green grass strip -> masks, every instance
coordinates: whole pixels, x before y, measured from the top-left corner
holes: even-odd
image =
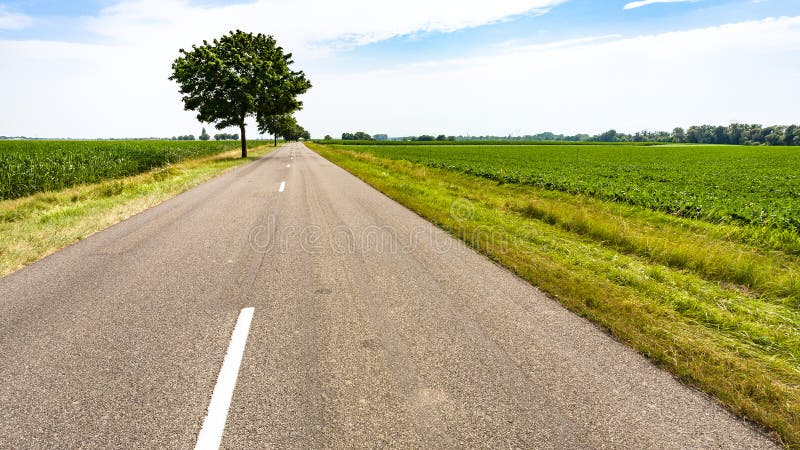
[[[0,276],[4,276],[79,240],[179,194],[201,183],[273,150],[272,146],[263,146],[252,149],[248,158],[242,160],[239,149],[215,155],[192,159],[161,167],[142,174],[97,183],[81,185],[54,192],[44,192],[13,200],[0,200]]]
[[[547,292],[571,310],[597,324],[688,383],[716,397],[732,411],[769,429],[787,446],[800,447],[800,311],[797,300],[798,259],[794,254],[767,250],[737,237],[736,227],[680,218],[638,207],[527,186],[505,185],[455,171],[378,157],[370,153],[310,144],[317,152]],[[470,201],[475,213],[465,217],[450,213],[453,202]]]

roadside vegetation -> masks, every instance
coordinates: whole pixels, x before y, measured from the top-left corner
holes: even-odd
[[[23,198],[0,200],[0,276],[4,276],[64,247],[166,200],[199,184],[271,151],[274,147],[262,145],[253,148],[248,158],[239,158],[238,142],[222,144],[228,151],[161,166],[137,175],[112,179],[90,184],[83,184],[56,191],[40,192]],[[124,145],[136,145],[135,141]]]
[[[148,141],[135,140],[93,141],[67,141],[13,140],[0,142],[0,200],[19,198],[39,192],[59,190],[81,184],[95,183],[105,180],[130,176],[189,159],[214,155],[236,148],[237,142],[215,142],[158,140]]]
[[[394,141],[415,142],[435,142],[448,141],[493,143],[499,141],[528,143],[533,142],[552,142],[558,144],[566,142],[637,143],[680,143],[703,144],[725,144],[759,146],[763,145],[776,146],[800,146],[800,125],[780,125],[763,127],[762,125],[754,124],[732,123],[726,126],[712,125],[700,125],[692,126],[685,130],[679,126],[670,131],[653,131],[645,130],[631,134],[622,133],[612,129],[596,135],[582,134],[569,135],[546,132],[533,135],[511,136],[461,136],[431,135],[407,136],[390,138]],[[390,141],[388,134],[376,134],[372,136],[362,131],[354,133],[344,132],[340,138],[345,141],[362,140]],[[333,140],[327,134],[324,140]]]
[[[383,158],[401,159],[434,167],[450,169],[502,183],[527,185],[627,203],[682,217],[697,218],[716,223],[751,225],[792,232],[788,237],[795,236],[800,228],[800,147],[693,146],[583,145],[460,145],[395,145],[365,145],[341,147],[370,153]],[[787,239],[782,248],[800,254],[797,240]],[[780,241],[780,232],[773,239]]]
[[[434,146],[363,146],[308,144],[311,148],[549,293],[567,307],[594,322],[690,384],[710,393],[733,411],[765,426],[791,447],[800,445],[800,239],[796,222],[800,181],[792,174],[800,172],[800,149],[716,147],[602,147]],[[471,214],[451,214],[452,205],[466,201],[472,205]],[[732,214],[741,211],[765,210],[767,216]]]

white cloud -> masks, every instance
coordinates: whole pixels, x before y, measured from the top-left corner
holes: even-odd
[[[31,18],[25,15],[13,13],[7,10],[4,6],[0,5],[0,30],[14,30],[23,29],[29,27],[32,22]]]
[[[16,63],[0,65],[0,93],[4,106],[0,111],[0,134],[15,134],[61,136],[111,136],[170,135],[196,126],[193,113],[183,111],[175,84],[167,80],[177,50],[223,34],[232,29],[273,34],[283,46],[293,52],[300,68],[306,68],[305,62],[328,55],[341,46],[363,45],[402,35],[431,31],[446,32],[501,21],[520,14],[541,14],[567,0],[463,0],[384,2],[364,0],[344,0],[333,2],[326,0],[265,0],[228,6],[199,6],[186,0],[136,0],[118,2],[82,21],[82,28],[100,37],[107,45],[95,45],[32,41],[0,41],[0,59]]]
[[[238,27],[252,31],[272,32],[285,47],[295,52],[298,67],[306,70],[315,87],[305,97],[306,108],[297,115],[304,126],[318,136],[356,129],[400,135],[422,133],[475,134],[543,131],[592,132],[613,127],[625,132],[705,122],[724,123],[732,119],[769,123],[797,122],[795,105],[800,103],[796,82],[800,77],[800,17],[765,20],[694,30],[631,38],[603,36],[532,46],[510,45],[495,49],[495,54],[449,61],[418,62],[393,69],[333,72],[325,65],[338,57],[333,49],[343,42],[362,43],[429,30],[447,31],[528,12],[539,13],[560,1],[510,1],[488,7],[488,2],[449,2],[455,16],[434,5],[428,14],[418,0],[398,6],[382,5],[383,12],[369,2],[305,0],[295,2],[264,1],[252,4],[220,7],[196,7],[182,1],[143,1],[119,3],[85,25],[106,38],[104,45],[27,41],[0,41],[0,60],[15,62],[0,65],[0,135],[96,137],[168,136],[200,131],[192,112],[183,111],[176,85],[167,79],[178,49]]]
[[[676,3],[696,1],[698,0],[639,0],[641,1],[636,1],[628,3],[624,6],[625,10],[633,9],[654,4],[667,3]]]
[[[630,132],[646,129],[662,129],[704,123],[726,123],[732,120],[770,124],[797,122],[796,107],[800,100],[795,80],[800,79],[800,16],[740,23],[716,27],[630,38],[574,41],[569,45],[522,47],[499,55],[426,64],[394,70],[318,76],[317,87],[307,95],[307,108],[298,117],[319,135],[357,129],[401,135],[425,133],[470,134],[502,134],[546,131],[598,132],[611,128]]]
[[[377,42],[397,36],[433,31],[446,32],[498,22],[520,14],[542,14],[567,0],[497,0],[490,2],[483,0],[405,0],[401,2],[379,2],[364,0],[292,0],[262,0],[245,4],[209,7],[190,5],[187,0],[138,0],[119,3],[105,9],[99,16],[88,21],[88,28],[115,41],[141,44],[142,39],[157,40],[162,43],[180,41],[189,43],[221,34],[233,28],[273,34],[288,46],[304,51],[334,48],[344,45],[362,45]]]

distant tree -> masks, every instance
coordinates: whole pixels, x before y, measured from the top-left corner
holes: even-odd
[[[342,133],[342,140],[373,140],[372,136],[371,136],[367,133],[360,131],[359,132],[351,133],[347,133],[349,132]]]
[[[277,138],[280,137],[287,141],[296,141],[300,139],[311,140],[310,133],[297,123],[296,119],[292,115],[288,115],[269,116],[258,125],[261,132],[270,132],[273,136],[277,145]]]
[[[310,139],[310,133],[297,123],[297,122],[292,116],[291,121],[288,121],[289,126],[281,132],[281,136],[286,142],[293,141],[297,141],[301,139]]]
[[[764,137],[764,142],[772,146],[783,145],[784,141],[784,132],[782,127],[777,127],[773,126],[766,129],[768,132]]]
[[[447,140],[447,137],[443,134],[441,134],[437,136],[436,140],[439,141],[443,141]]]
[[[683,128],[679,127],[677,127],[673,129],[672,136],[673,142],[680,143],[681,143],[685,142],[686,138],[686,134]]]
[[[191,51],[180,50],[181,55],[172,65],[173,73],[170,79],[179,83],[185,110],[196,110],[198,120],[205,123],[214,123],[217,129],[235,126],[240,127],[242,158],[247,156],[245,125],[246,117],[255,116],[258,120],[271,115],[288,114],[303,107],[297,97],[312,87],[302,71],[294,71],[289,67],[293,64],[292,55],[284,52],[272,36],[242,32],[237,30],[209,43],[205,40],[201,46],[193,46]]]
[[[203,126],[202,131],[199,137],[199,140],[203,141],[207,141],[211,138],[210,137],[206,131],[206,130]]]
[[[597,140],[601,142],[615,142],[618,140],[617,137],[617,131],[613,129],[610,130],[605,132],[598,136]]]
[[[800,129],[795,125],[790,125],[785,129],[784,140],[784,145],[800,145]]]
[[[215,140],[239,140],[239,138],[238,134],[219,133],[221,134],[215,134],[214,137]]]
[[[746,127],[748,126],[736,123],[732,123],[727,127],[726,134],[727,134],[729,143],[737,145],[741,144],[743,141],[743,136],[746,132]]]
[[[698,126],[691,126],[687,131],[686,138],[687,142],[692,143],[705,143],[706,138],[703,127]]]
[[[333,138],[329,135],[326,134],[324,138],[324,140],[332,140]]]
[[[726,127],[720,126],[715,127],[713,132],[714,138],[714,144],[728,144],[728,138],[727,131]]]
[[[289,114],[283,114],[279,115],[271,115],[260,118],[258,122],[259,131],[263,133],[268,133],[272,135],[274,139],[274,145],[277,146],[277,139],[291,132],[297,125],[296,119]]]
[[[414,140],[421,141],[434,141],[435,139],[433,136],[429,135],[420,135]]]

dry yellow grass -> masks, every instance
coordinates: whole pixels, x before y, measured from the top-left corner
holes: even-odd
[[[523,186],[504,185],[451,170],[432,168],[404,161],[379,158],[368,153],[347,151],[311,144],[313,149],[553,296],[566,307],[597,324],[688,383],[716,397],[733,412],[763,425],[790,448],[800,446],[800,317],[796,296],[797,257],[730,239],[715,226],[629,206]],[[453,217],[450,205],[467,200],[475,211],[468,219]]]
[[[88,185],[82,185],[56,192],[45,192],[18,199],[0,201],[0,276],[5,276],[60,249],[175,196],[199,184],[271,151],[275,147],[261,146],[251,150],[250,158],[241,159],[239,149],[209,157],[190,160],[135,176]]]

